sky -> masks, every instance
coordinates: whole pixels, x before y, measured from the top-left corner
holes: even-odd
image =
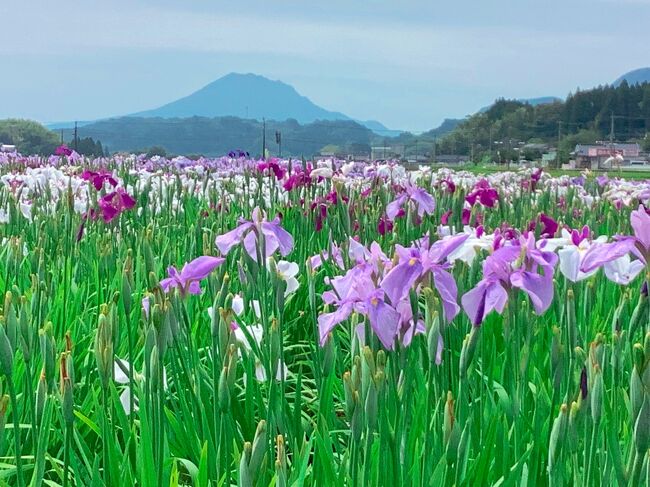
[[[419,131],[435,128],[446,118],[463,118],[500,97],[517,98],[556,96],[610,82],[629,70],[650,66],[650,28],[650,0],[458,0],[441,2],[437,0],[329,0],[324,2],[273,0],[155,0],[0,0],[0,118],[19,117],[47,122],[96,119],[154,108],[188,94],[230,72],[255,73],[290,84],[321,107],[359,119],[376,119],[391,128]]]

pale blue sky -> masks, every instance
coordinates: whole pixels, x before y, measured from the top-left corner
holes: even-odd
[[[564,96],[570,91],[610,82],[628,70],[650,65],[650,0],[592,0],[398,1],[333,0],[321,2],[301,1],[141,0],[0,0],[0,117],[30,117],[44,122],[92,119],[134,112],[155,107],[189,93],[230,72],[252,72],[289,83],[315,103],[359,119],[377,119],[392,128],[424,130],[437,126],[445,117],[462,117],[500,97]]]

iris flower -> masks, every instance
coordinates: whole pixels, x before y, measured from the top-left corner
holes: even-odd
[[[112,173],[105,171],[97,171],[84,170],[81,175],[81,177],[83,180],[91,182],[97,191],[101,190],[105,182],[110,183],[114,187],[118,186],[118,182],[115,178]]]
[[[630,222],[634,231],[634,235],[625,237],[620,237],[614,242],[599,245],[595,245],[587,252],[580,268],[581,272],[589,272],[600,267],[605,267],[607,271],[608,264],[618,261],[616,265],[617,269],[610,269],[609,274],[613,276],[621,271],[621,266],[626,264],[633,265],[639,269],[628,269],[628,272],[637,274],[646,266],[650,265],[650,216],[642,204],[638,209],[632,212],[630,216]],[[617,260],[631,253],[634,254],[642,264],[635,264],[630,260],[619,261]]]
[[[560,272],[571,282],[579,282],[589,277],[595,273],[597,269],[590,270],[589,272],[582,272],[581,267],[585,257],[593,245],[598,245],[606,242],[607,236],[601,236],[592,241],[590,237],[591,230],[585,225],[580,231],[574,229],[570,231],[567,229],[562,229],[560,237],[546,240],[546,244],[545,249],[551,251],[558,249],[559,265]]]
[[[398,264],[390,270],[381,283],[381,287],[389,298],[392,304],[396,306],[402,300],[406,298],[414,284],[430,273],[433,277],[435,287],[442,301],[446,321],[452,321],[460,309],[457,303],[457,288],[454,277],[446,270],[451,266],[446,260],[449,255],[457,249],[468,239],[469,235],[461,234],[450,238],[440,240],[429,246],[427,237],[422,239],[419,246],[414,246],[407,248],[397,245],[396,252],[399,258]]]
[[[107,194],[100,199],[98,203],[99,208],[99,212],[106,223],[108,223],[117,217],[121,213],[126,210],[133,208],[136,202],[123,188],[118,188],[117,190]]]
[[[203,256],[195,259],[190,262],[185,264],[180,272],[173,266],[168,267],[168,277],[160,281],[160,285],[164,292],[168,292],[173,288],[178,288],[182,295],[191,294],[197,295],[201,293],[199,281],[205,279],[214,269],[222,264],[225,260],[224,258],[207,256]]]
[[[554,293],[553,286],[553,273],[558,257],[552,252],[537,248],[534,236],[530,231],[527,237],[522,235],[516,245],[509,245],[498,249],[483,262],[483,278],[475,287],[461,297],[462,306],[474,326],[480,325],[488,314],[494,310],[502,314],[508,298],[508,292],[514,288],[518,288],[528,295],[533,305],[535,312],[539,315],[548,309],[552,301]]]
[[[252,211],[252,220],[248,220],[240,219],[239,224],[235,229],[217,237],[215,243],[217,247],[223,255],[227,255],[232,248],[242,243],[246,251],[254,261],[257,261],[257,246],[260,236],[263,235],[265,243],[264,257],[269,257],[278,249],[283,257],[288,255],[292,250],[294,243],[292,236],[280,226],[280,217],[275,217],[272,221],[268,221],[264,212],[257,207]]]
[[[324,345],[329,335],[336,325],[346,320],[355,311],[360,314],[367,316],[370,326],[384,347],[389,350],[393,349],[395,338],[397,334],[401,316],[395,308],[385,302],[383,289],[377,288],[371,277],[371,268],[364,266],[355,266],[344,275],[331,280],[331,284],[334,291],[327,291],[322,295],[324,303],[338,306],[334,312],[321,314],[318,319],[320,344]]]
[[[481,179],[475,186],[472,192],[464,199],[472,206],[478,201],[482,206],[493,208],[498,200],[499,202],[499,195],[495,188],[491,188],[487,179]]]
[[[255,377],[260,382],[265,382],[267,377],[265,368],[260,359],[254,353],[252,344],[249,340],[249,336],[255,344],[255,348],[259,350],[261,347],[264,334],[263,327],[259,324],[245,326],[247,332],[246,334],[234,319],[230,324],[231,329],[235,339],[240,346],[238,349],[238,355],[242,357],[242,349],[248,354],[253,354],[255,365]],[[232,302],[232,309],[236,316],[241,317],[244,313],[244,303],[243,298],[239,295],[234,295]],[[281,381],[283,376],[287,378],[289,371],[285,363],[278,359],[277,365],[276,380]],[[261,315],[259,302],[254,299],[251,303],[256,317],[258,320]],[[210,306],[207,311],[210,318],[213,319],[214,309]]]
[[[68,156],[72,155],[73,151],[66,144],[62,144],[55,149],[55,155],[60,156]]]
[[[393,201],[386,206],[386,214],[389,219],[393,220],[400,215],[400,211],[405,204],[409,202],[416,208],[418,217],[422,218],[426,214],[432,214],[435,209],[435,200],[432,195],[431,195],[424,190],[414,185],[409,184],[406,187],[404,192]]]

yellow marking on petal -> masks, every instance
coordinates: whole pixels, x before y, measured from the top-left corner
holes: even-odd
[[[417,261],[417,259],[412,257],[413,258],[410,258],[408,262],[409,266],[414,266]]]

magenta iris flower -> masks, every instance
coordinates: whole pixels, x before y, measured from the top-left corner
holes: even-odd
[[[382,217],[379,218],[377,226],[377,230],[380,235],[384,236],[388,233],[392,232],[394,224],[391,220],[382,216]]]
[[[489,182],[485,179],[481,179],[475,186],[472,192],[464,199],[472,206],[478,201],[482,206],[493,208],[499,199],[498,193],[495,188],[490,187]]]
[[[554,268],[557,262],[557,254],[537,248],[534,236],[531,231],[527,236],[521,236],[516,244],[502,247],[497,250],[483,262],[483,278],[476,286],[461,297],[462,306],[474,326],[480,325],[488,314],[494,310],[501,314],[508,299],[508,293],[511,289],[518,288],[528,295],[535,311],[538,315],[547,310],[551,303],[554,295],[553,282]]]
[[[118,188],[117,190],[105,195],[98,201],[99,212],[106,223],[111,221],[124,211],[134,207],[136,202],[123,188]]]
[[[240,219],[239,224],[235,229],[217,237],[215,243],[217,247],[223,255],[227,255],[233,247],[243,243],[245,250],[254,261],[257,261],[257,247],[260,236],[263,236],[265,243],[264,257],[269,257],[277,250],[284,256],[289,254],[293,248],[294,243],[293,238],[287,231],[282,228],[280,218],[276,216],[273,220],[268,221],[264,212],[257,207],[252,211],[252,220],[248,220]]]
[[[291,175],[287,178],[283,184],[283,188],[287,191],[291,191],[294,189],[299,188],[303,186],[309,186],[312,184],[312,180],[310,176],[312,169],[312,164],[307,163],[304,169],[298,165],[293,167]]]
[[[203,280],[213,271],[226,260],[223,258],[207,256],[201,256],[184,265],[180,272],[173,266],[168,267],[168,277],[160,281],[160,285],[164,292],[168,292],[173,288],[179,289],[181,295],[192,294],[200,294],[201,290],[199,281]]]
[[[541,236],[547,238],[554,237],[558,230],[559,224],[553,218],[548,215],[541,213],[539,217],[539,220],[543,227],[541,232]]]
[[[392,304],[396,306],[402,300],[406,298],[416,282],[420,281],[430,274],[433,278],[433,283],[442,301],[446,321],[452,321],[458,313],[460,308],[457,303],[457,286],[453,277],[447,270],[451,265],[445,260],[448,256],[461,246],[469,236],[468,234],[461,234],[450,238],[440,240],[429,246],[428,237],[424,237],[419,243],[421,245],[407,248],[397,245],[396,252],[399,258],[399,262],[384,278],[381,283],[381,287],[389,298]]]
[[[278,163],[279,159],[272,158],[267,161],[261,162],[257,165],[257,170],[263,173],[272,172],[275,176],[279,180],[283,179],[286,172],[284,168]]]
[[[435,209],[435,200],[432,195],[431,195],[422,189],[414,185],[407,185],[404,192],[393,201],[386,206],[386,214],[389,219],[393,220],[399,216],[401,211],[403,211],[403,206],[408,202],[409,202],[416,207],[418,217],[422,218],[426,214],[432,214]]]
[[[55,155],[60,156],[67,156],[65,157],[72,155],[73,151],[66,144],[62,144],[55,149]]]
[[[111,173],[103,170],[97,172],[88,170],[84,170],[81,175],[81,179],[91,182],[97,191],[101,190],[105,182],[109,182],[114,188],[118,185],[117,181]]]

